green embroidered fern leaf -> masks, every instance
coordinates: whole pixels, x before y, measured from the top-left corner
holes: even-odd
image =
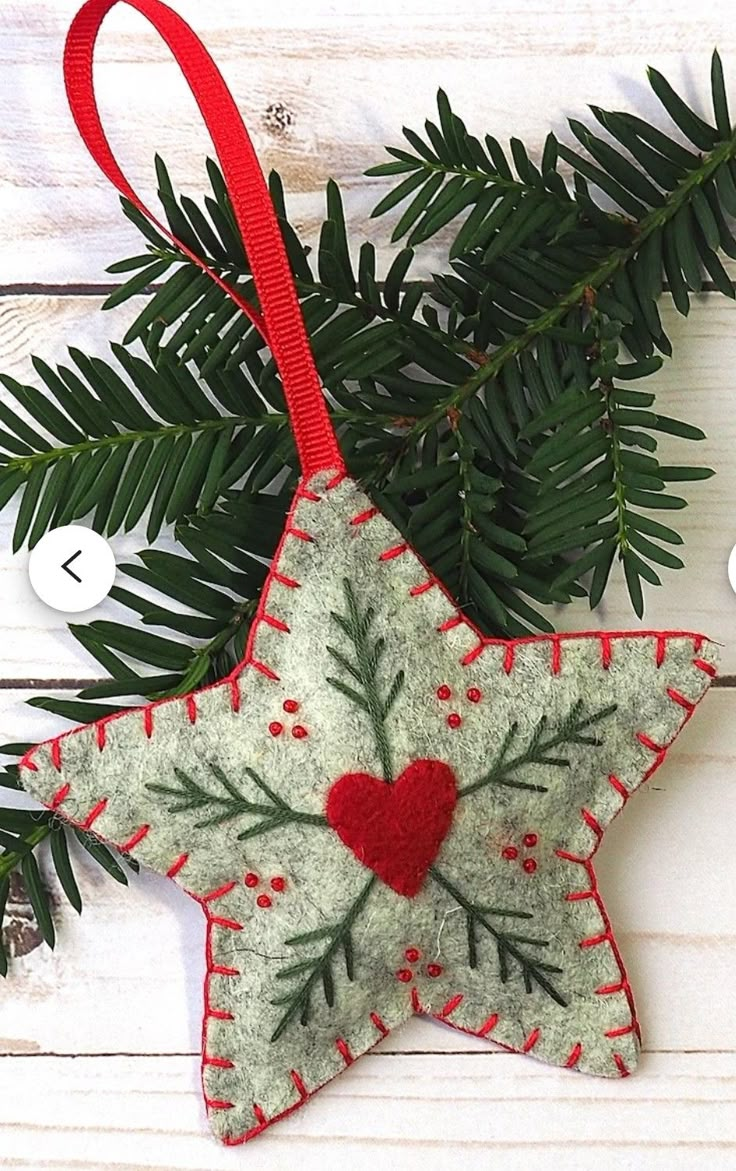
[[[510,979],[513,965],[520,971],[527,993],[531,993],[535,987],[565,1008],[568,1003],[551,978],[562,973],[562,969],[531,956],[522,949],[526,947],[548,947],[548,941],[501,931],[490,922],[489,916],[496,915],[524,918],[533,918],[530,913],[479,907],[469,898],[434,865],[430,869],[430,875],[465,912],[467,926],[468,960],[470,968],[476,968],[480,960],[477,931],[482,928],[495,942],[501,982],[505,983]]]
[[[344,578],[343,585],[347,614],[331,611],[330,616],[351,642],[356,662],[349,661],[341,652],[329,646],[325,647],[331,656],[360,685],[360,691],[338,678],[328,676],[325,681],[339,691],[368,716],[371,722],[376,747],[385,780],[390,783],[394,778],[389,740],[385,728],[385,721],[401,691],[404,681],[403,669],[397,672],[384,695],[384,684],[380,677],[380,665],[386,648],[384,637],[372,638],[370,632],[376,613],[370,606],[361,612],[352,584]]]
[[[376,881],[375,876],[371,876],[339,922],[331,926],[289,938],[285,944],[292,946],[299,946],[328,939],[329,943],[324,950],[315,957],[283,968],[276,975],[277,979],[291,979],[306,974],[306,979],[296,985],[294,991],[271,1000],[272,1005],[287,1006],[271,1036],[271,1042],[277,1041],[297,1016],[303,1026],[310,1019],[312,994],[320,984],[326,1003],[331,1009],[336,1003],[336,992],[332,966],[338,951],[343,950],[346,978],[352,982],[354,978],[354,960],[351,936],[352,927],[363,911]]]
[[[217,826],[244,816],[255,817],[254,822],[237,835],[240,840],[248,840],[281,828],[286,825],[296,823],[324,826],[328,823],[323,816],[292,809],[255,770],[248,767],[245,771],[255,786],[267,799],[266,803],[250,800],[216,763],[210,762],[208,766],[222,793],[216,787],[208,788],[178,766],[173,770],[180,787],[155,782],[147,785],[147,789],[163,797],[174,799],[167,805],[168,813],[174,814],[201,809],[210,809],[208,816],[195,824],[197,828]]]
[[[484,775],[478,780],[465,785],[459,792],[459,796],[464,797],[489,785],[496,785],[542,793],[548,792],[548,786],[520,780],[515,774],[525,766],[534,765],[557,768],[570,768],[569,757],[549,755],[552,750],[566,744],[590,747],[600,747],[604,741],[598,736],[587,734],[589,729],[612,716],[617,709],[615,705],[608,705],[586,716],[584,701],[578,698],[556,727],[549,729],[547,716],[541,716],[525,749],[514,756],[510,754],[518,735],[518,722],[511,723],[493,762]]]

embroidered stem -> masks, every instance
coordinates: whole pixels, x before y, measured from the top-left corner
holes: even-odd
[[[384,780],[390,784],[393,780],[393,766],[390,747],[385,725],[386,719],[403,686],[405,673],[401,669],[393,679],[386,695],[382,697],[378,676],[380,662],[386,647],[385,639],[381,636],[373,641],[370,636],[370,628],[375,616],[375,611],[371,606],[361,613],[350,580],[343,579],[347,615],[331,612],[331,616],[353,644],[356,662],[352,661],[335,648],[327,646],[327,651],[338,664],[360,687],[360,692],[340,678],[328,677],[327,682],[342,693],[353,703],[367,713],[371,721],[376,747],[381,764]]]
[[[508,981],[510,973],[509,966],[511,960],[519,965],[527,993],[536,986],[563,1007],[567,1007],[567,1002],[548,977],[562,973],[562,969],[527,955],[522,950],[523,945],[534,947],[548,947],[549,941],[504,932],[495,927],[488,919],[488,915],[527,919],[534,917],[530,913],[476,905],[434,866],[428,870],[433,879],[442,886],[466,913],[469,965],[473,969],[478,966],[476,927],[482,928],[494,938],[497,950],[500,978],[503,984]]]
[[[547,786],[521,781],[511,775],[524,766],[533,764],[561,768],[570,768],[570,760],[566,757],[549,755],[552,750],[566,744],[600,747],[603,741],[596,736],[585,734],[587,729],[607,718],[617,710],[616,704],[605,707],[588,716],[584,715],[584,700],[578,699],[556,729],[548,730],[546,714],[540,717],[527,747],[515,757],[510,754],[518,733],[518,722],[511,724],[493,763],[485,774],[478,780],[458,790],[458,796],[463,797],[492,784],[542,793],[549,791]]]
[[[260,819],[238,835],[238,840],[246,840],[289,824],[298,823],[325,826],[327,822],[324,816],[292,809],[252,768],[246,768],[246,773],[266,798],[267,803],[248,800],[217,764],[209,762],[210,770],[225,792],[210,791],[181,769],[175,767],[174,772],[180,783],[180,788],[150,783],[147,788],[156,793],[177,798],[176,802],[168,807],[171,814],[210,807],[214,810],[207,818],[196,823],[196,828],[203,828],[221,824],[243,815],[252,815]]]
[[[274,1005],[286,1005],[286,1011],[279,1021],[271,1037],[272,1042],[277,1041],[291,1021],[298,1015],[302,1025],[306,1025],[310,1015],[312,994],[317,984],[321,981],[326,1004],[331,1008],[335,1002],[335,993],[332,963],[339,950],[343,951],[346,973],[349,982],[354,979],[354,963],[351,930],[362,910],[377,880],[372,875],[339,923],[292,937],[284,942],[289,946],[299,946],[325,939],[329,940],[327,948],[319,956],[298,962],[277,972],[276,979],[287,980],[306,974],[306,978],[295,990],[270,1002]]]

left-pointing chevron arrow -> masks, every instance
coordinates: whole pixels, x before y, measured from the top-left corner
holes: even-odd
[[[72,563],[81,555],[82,550],[80,548],[62,564],[62,569],[77,582],[81,584],[82,580],[70,567]]]

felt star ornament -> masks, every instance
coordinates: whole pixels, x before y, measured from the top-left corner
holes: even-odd
[[[213,1126],[228,1143],[249,1137],[293,1108],[417,1011],[459,1028],[552,1063],[606,1076],[624,1075],[635,1067],[640,1038],[632,994],[595,878],[592,859],[608,823],[657,767],[712,679],[715,657],[711,642],[689,633],[559,635],[506,642],[481,638],[396,530],[350,479],[338,470],[319,473],[300,484],[258,608],[245,661],[227,680],[186,697],[164,700],[56,738],[27,754],[20,771],[27,789],[61,815],[171,877],[202,905],[207,921],[203,1079]]]
[[[248,201],[242,191],[243,162],[252,148],[213,64],[187,26],[156,0],[134,0],[168,39],[204,109],[232,195],[264,311],[259,321],[278,360],[303,470],[239,666],[217,685],[105,718],[32,748],[19,765],[24,787],[56,813],[179,883],[207,916],[202,1073],[205,1100],[214,1130],[228,1144],[243,1142],[288,1113],[416,1012],[562,1067],[605,1076],[624,1076],[636,1065],[640,1037],[632,993],[595,878],[592,859],[607,825],[658,766],[715,675],[716,649],[704,636],[681,632],[586,633],[505,640],[484,638],[402,536],[346,472],[327,414],[269,200],[251,218],[261,170],[251,168]],[[71,106],[86,142],[118,187],[125,183],[109,153],[90,94],[92,46],[102,18],[114,0],[88,0],[69,33],[66,64]]]

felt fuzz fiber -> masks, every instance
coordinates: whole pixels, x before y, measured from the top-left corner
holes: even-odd
[[[41,802],[176,881],[204,909],[206,936],[202,1077],[211,1126],[226,1143],[242,1143],[293,1109],[417,1011],[571,1071],[615,1077],[635,1069],[640,1041],[633,996],[590,861],[610,821],[659,764],[715,675],[716,649],[704,636],[679,631],[544,636],[510,642],[482,639],[396,530],[347,476],[327,471],[300,482],[253,626],[245,659],[230,677],[190,696],[151,704],[73,731],[30,750],[20,766],[23,785]]]

